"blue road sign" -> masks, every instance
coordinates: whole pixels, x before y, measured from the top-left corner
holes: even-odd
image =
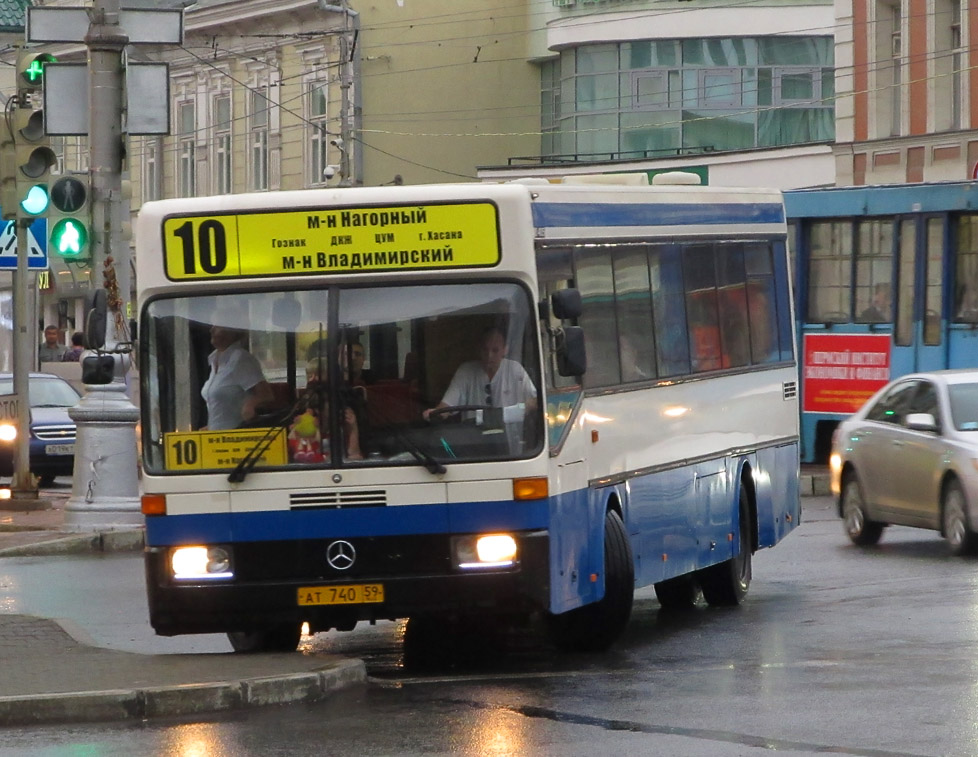
[[[28,228],[28,269],[44,269],[48,267],[48,259],[46,251],[46,219],[41,218],[34,220]],[[17,239],[15,221],[0,221],[4,225],[0,234],[0,269],[14,269],[17,265]]]

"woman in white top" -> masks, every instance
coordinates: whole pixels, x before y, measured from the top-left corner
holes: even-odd
[[[272,388],[265,379],[259,361],[240,344],[245,332],[240,330],[214,325],[211,329],[211,342],[215,349],[208,357],[211,372],[201,389],[201,395],[207,404],[208,422],[204,429],[215,430],[234,429],[255,416],[257,408],[273,399]]]

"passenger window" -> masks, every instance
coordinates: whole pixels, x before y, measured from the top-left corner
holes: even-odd
[[[716,276],[713,245],[689,245],[683,253],[683,267],[692,369],[694,373],[721,369],[721,348],[716,283]]]
[[[926,413],[933,416],[939,428],[941,425],[941,420],[937,393],[933,384],[929,382],[921,382],[919,387],[913,398],[908,412],[913,413]]]
[[[869,420],[897,424],[902,424],[910,406],[911,400],[919,384],[917,381],[907,381],[896,385],[881,398],[877,402],[869,411],[865,417]]]
[[[584,329],[585,343],[587,355],[587,371],[583,378],[585,387],[613,386],[620,383],[614,285],[610,251],[589,251],[579,248],[575,252],[575,265],[576,281],[582,297],[582,313],[578,321]]]
[[[843,221],[812,222],[807,230],[810,251],[808,305],[808,321],[818,323],[845,323],[851,321],[852,246],[852,223]]]

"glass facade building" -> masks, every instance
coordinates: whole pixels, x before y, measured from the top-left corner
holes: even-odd
[[[649,40],[583,45],[562,50],[558,59],[544,63],[541,75],[542,109],[542,156],[572,156],[583,161],[667,156],[688,153],[786,146],[834,140],[834,61],[832,36],[779,36],[695,39]]]

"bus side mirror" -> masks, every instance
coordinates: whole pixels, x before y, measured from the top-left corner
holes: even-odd
[[[551,306],[554,317],[560,320],[577,318],[581,315],[582,309],[582,301],[580,291],[572,288],[555,291],[551,296]]]
[[[113,381],[115,361],[112,355],[91,355],[83,358],[82,363],[82,383],[92,385],[108,384]]]
[[[104,289],[99,288],[91,292],[86,298],[86,310],[84,336],[84,346],[88,349],[98,350],[104,348],[105,342],[107,319],[107,304],[106,293]]]
[[[558,374],[565,377],[581,376],[586,372],[587,364],[583,328],[574,326],[568,326],[557,331],[556,364]]]

